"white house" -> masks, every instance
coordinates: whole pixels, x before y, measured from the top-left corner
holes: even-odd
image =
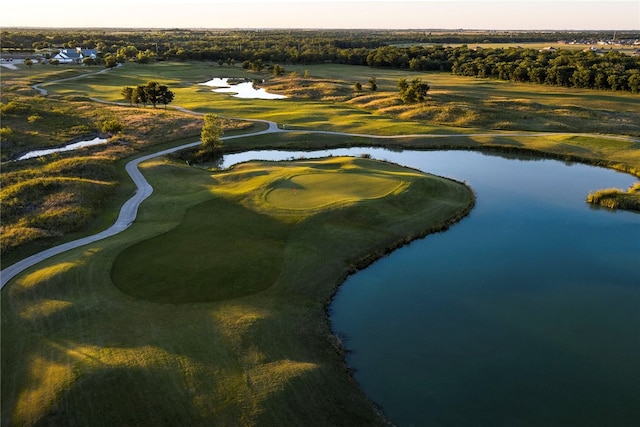
[[[75,63],[80,64],[84,58],[90,57],[91,58],[96,59],[97,55],[97,51],[93,49],[86,49],[77,48],[73,49],[60,49],[60,52],[53,57],[52,59],[58,60],[61,64],[70,63]]]

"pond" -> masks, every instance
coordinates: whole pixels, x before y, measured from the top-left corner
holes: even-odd
[[[200,85],[214,87],[213,92],[231,94],[235,97],[245,99],[266,99],[270,100],[277,99],[284,99],[288,97],[282,95],[269,93],[264,89],[255,87],[253,82],[249,81],[244,81],[237,83],[229,83],[230,78],[215,78]]]
[[[32,151],[25,154],[16,159],[17,161],[29,159],[43,156],[52,154],[58,152],[63,152],[75,150],[77,149],[106,143],[109,140],[102,138],[97,137],[91,140],[81,141],[74,143],[58,148],[47,149],[39,150]]]
[[[628,188],[635,180],[631,176],[596,167],[523,157],[510,158],[473,152],[401,152],[363,148],[305,153],[254,152],[225,157],[225,165],[250,159],[282,159],[364,153],[421,170],[467,182],[477,194],[477,203],[471,214],[446,232],[428,236],[396,251],[345,280],[329,309],[332,326],[348,351],[346,361],[363,390],[398,426],[527,426],[558,425],[567,426],[638,425],[640,411],[640,214],[596,208],[583,201],[590,191],[608,187]]]

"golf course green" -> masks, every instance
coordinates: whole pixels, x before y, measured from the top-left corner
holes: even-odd
[[[48,260],[15,281],[2,301],[3,338],[16,346],[3,346],[3,370],[13,373],[3,376],[3,405],[14,407],[11,424],[64,423],[76,425],[290,425],[301,422],[310,425],[377,425],[382,421],[347,372],[338,340],[331,332],[326,308],[338,285],[352,272],[415,238],[443,229],[466,214],[474,204],[473,192],[463,184],[369,158],[335,158],[328,159],[245,163],[223,172],[212,172],[161,159],[144,163],[141,169],[156,191],[140,208],[138,220],[124,233]],[[34,357],[23,358],[26,343]],[[23,382],[27,371],[33,374],[34,381]],[[28,329],[29,340],[20,339]],[[34,355],[48,353],[47,360]]]

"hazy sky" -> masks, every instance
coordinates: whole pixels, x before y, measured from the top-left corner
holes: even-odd
[[[338,28],[439,29],[586,30],[640,30],[640,0],[614,0],[610,1],[580,0],[497,0],[493,1],[475,0],[404,0],[400,1],[378,0],[274,0],[188,0],[181,2],[174,0],[119,0],[94,2],[88,1],[51,1],[7,0],[0,8],[0,27],[85,27],[190,28]]]

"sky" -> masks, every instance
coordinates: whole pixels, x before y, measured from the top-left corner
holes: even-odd
[[[140,28],[255,28],[394,29],[569,30],[640,30],[640,0],[492,0],[396,0],[220,0],[111,0],[93,4],[89,1],[45,1],[5,0],[0,8],[0,28],[15,27]]]

